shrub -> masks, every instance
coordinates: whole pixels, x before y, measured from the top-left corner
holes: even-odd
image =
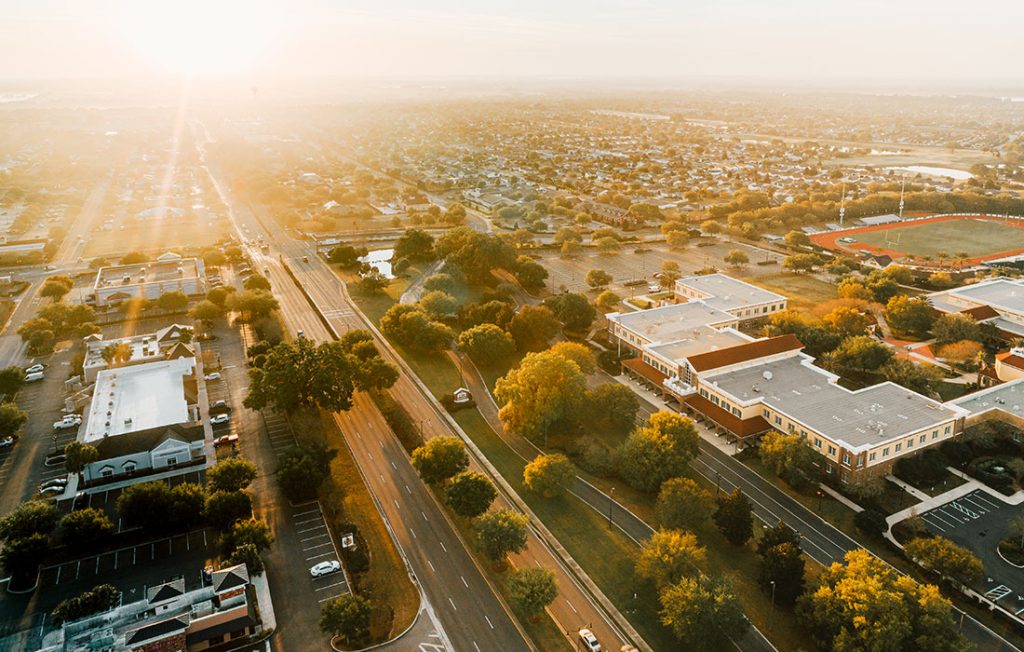
[[[885,516],[878,511],[867,509],[854,515],[854,523],[858,529],[870,536],[880,536],[887,530],[887,524]]]

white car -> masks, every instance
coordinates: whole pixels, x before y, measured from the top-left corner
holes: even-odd
[[[47,489],[53,487],[65,487],[68,483],[68,476],[62,476],[47,481],[40,484],[40,489]]]
[[[76,428],[82,424],[82,418],[75,415],[67,415],[59,421],[53,423],[53,429],[60,430],[72,428]]]
[[[9,447],[13,446],[16,440],[15,436],[8,436],[0,440],[0,449]]]
[[[583,646],[583,648],[589,652],[601,652],[602,648],[596,637],[589,629],[584,628],[579,630],[579,639]]]
[[[45,368],[43,364],[37,363],[25,369],[26,374],[43,372]]]
[[[312,577],[318,577],[330,574],[339,571],[341,567],[339,561],[324,561],[326,562],[321,562],[310,568],[310,573]]]
[[[228,434],[220,437],[214,440],[214,446],[219,447],[227,445],[235,445],[238,441],[240,437],[236,434]]]
[[[211,425],[218,425],[228,423],[230,420],[230,415],[225,413],[226,414],[219,414],[211,418],[210,421]]]
[[[61,494],[65,491],[65,485],[56,485],[40,488],[39,492],[38,492],[40,496],[53,496]]]
[[[221,380],[222,376],[219,372],[214,372],[204,376],[205,381],[212,381]]]

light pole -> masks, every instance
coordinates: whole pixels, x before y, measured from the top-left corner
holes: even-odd
[[[822,504],[823,493],[819,488],[816,493],[817,493],[818,501],[818,506],[817,508],[819,513],[821,512]]]
[[[770,583],[771,587],[771,607],[773,618],[769,622],[768,627],[768,631],[770,634],[773,625],[775,608],[776,581],[771,579]]]
[[[720,472],[716,471],[716,495],[720,493],[721,489],[720,488],[720,481],[721,477]]]

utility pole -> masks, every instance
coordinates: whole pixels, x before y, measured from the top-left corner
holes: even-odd
[[[841,196],[841,200],[839,212],[839,224],[842,228],[844,222],[845,210],[845,182],[843,182]]]
[[[906,175],[904,174],[901,178],[901,189],[899,205],[899,211],[898,215],[901,221],[903,217],[904,205],[905,183]]]

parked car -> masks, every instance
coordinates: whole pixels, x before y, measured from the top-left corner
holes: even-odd
[[[584,628],[579,630],[579,639],[583,646],[583,648],[589,652],[601,652],[602,648],[596,637],[589,629]]]
[[[228,434],[220,437],[214,440],[214,446],[219,447],[227,445],[235,445],[238,441],[240,437],[236,434]]]
[[[36,382],[41,380],[45,377],[43,372],[34,372],[26,374],[23,382],[29,383]]]
[[[68,481],[68,476],[65,475],[60,477],[49,480],[40,484],[40,489],[43,489],[51,487],[62,487],[67,485]]]
[[[64,485],[59,486],[53,486],[42,488],[40,488],[38,492],[40,496],[55,496],[63,493],[65,489]]]
[[[305,334],[303,329],[302,331],[301,329],[297,331],[297,337],[301,339],[301,338],[305,338]]]
[[[76,415],[65,415],[60,421],[54,422],[53,426],[55,430],[60,430],[72,428],[76,428],[81,425],[82,421],[81,417]]]
[[[308,263],[309,262],[309,258],[308,256],[304,256],[303,255],[302,260],[304,263]]]
[[[66,455],[62,453],[50,456],[45,459],[44,466],[49,467],[64,466],[66,462]]]
[[[38,363],[25,369],[25,374],[43,372],[45,368],[44,364]]]
[[[207,374],[203,377],[207,381],[214,381],[221,380],[222,376],[219,372],[212,372],[214,373]]]
[[[225,413],[226,414],[219,414],[215,416],[210,419],[210,423],[215,426],[228,423],[230,420],[230,415]]]
[[[230,413],[233,409],[223,400],[219,400],[210,405],[210,413],[213,414],[226,413]]]
[[[1,449],[13,446],[16,440],[16,436],[8,436],[0,440],[0,449]]]
[[[339,561],[323,561],[310,568],[310,573],[312,577],[318,577],[330,574],[339,571],[341,567]]]

